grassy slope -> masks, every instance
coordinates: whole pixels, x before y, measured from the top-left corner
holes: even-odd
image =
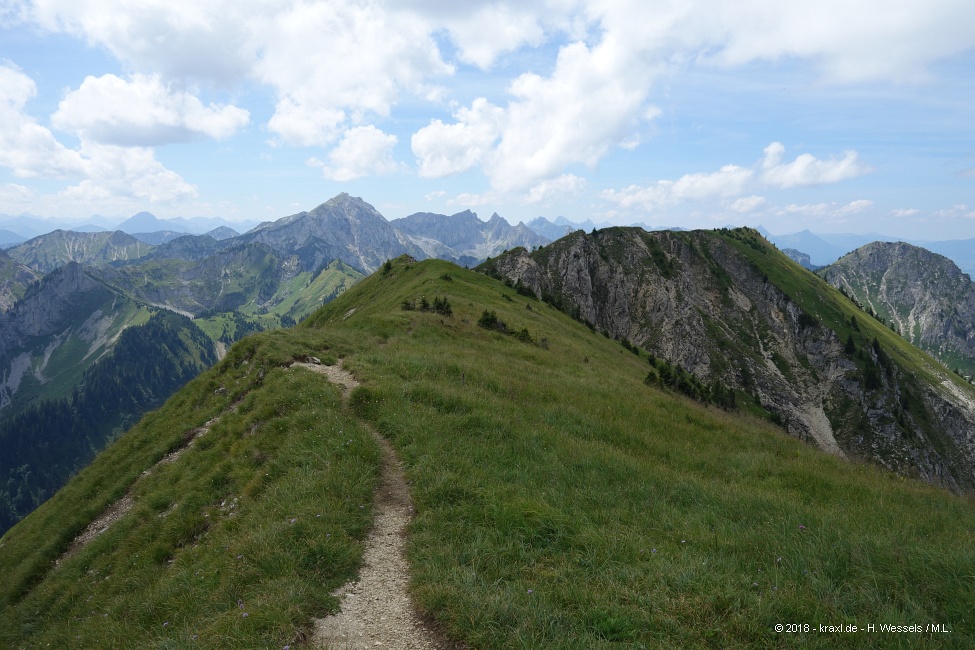
[[[340,410],[338,391],[308,371],[283,369],[285,363],[312,350],[331,362],[319,336],[281,331],[250,338],[237,345],[218,367],[201,375],[102,454],[65,488],[12,529],[0,542],[0,573],[5,577],[0,590],[0,643],[6,647],[212,647],[233,648],[278,647],[299,640],[311,617],[337,605],[329,592],[352,577],[361,556],[360,540],[368,527],[379,456],[374,440]],[[129,490],[135,501],[131,513],[56,569],[52,564],[86,525]],[[186,436],[212,419],[219,418],[176,462],[160,465],[146,476],[139,475],[184,443]]]
[[[56,497],[12,530],[1,542],[0,639],[9,644],[103,640],[146,647],[192,647],[193,641],[224,647],[279,647],[298,638],[309,617],[331,606],[327,592],[350,575],[366,520],[378,455],[359,423],[367,421],[392,440],[407,467],[417,509],[409,547],[416,601],[453,635],[476,647],[764,647],[903,647],[924,640],[928,647],[969,647],[973,642],[975,523],[972,501],[820,454],[758,420],[711,409],[643,385],[647,362],[537,301],[518,296],[499,283],[439,261],[408,265],[399,259],[389,275],[375,274],[316,313],[298,329],[252,336],[111,448]],[[83,526],[193,429],[222,412],[220,422],[179,460],[136,482],[133,514],[53,572],[48,564]],[[950,623],[954,632],[940,635],[774,633],[777,623]],[[345,409],[318,376],[277,367],[308,352],[342,358],[362,383]],[[485,308],[547,348],[476,326]],[[448,296],[453,316],[400,310],[403,300]],[[239,497],[239,515],[227,518],[218,505]],[[245,393],[236,414],[226,410]]]

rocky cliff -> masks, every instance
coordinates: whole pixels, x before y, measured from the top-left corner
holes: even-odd
[[[820,272],[827,282],[843,291],[915,345],[939,359],[951,368],[958,368],[970,376],[975,374],[975,283],[949,259],[920,247],[904,243],[875,242],[855,250]]]
[[[391,222],[394,227],[410,236],[415,243],[422,248],[427,256],[450,260],[460,264],[477,263],[506,250],[520,246],[530,248],[549,243],[551,239],[536,233],[521,223],[513,227],[496,213],[485,223],[473,211],[466,210],[451,216],[432,213],[416,213]]]
[[[522,248],[485,263],[481,269],[506,280],[518,289],[530,291],[613,337],[635,344],[692,373],[699,381],[729,387],[737,393],[738,408],[763,411],[790,433],[836,455],[864,459],[954,490],[975,491],[975,394],[969,386],[921,356],[879,323],[873,322],[837,292],[780,253],[753,230],[648,233],[638,228],[611,228],[592,233],[576,232],[531,254]]]
[[[28,286],[34,282],[40,279],[41,275],[24,265],[9,257],[4,251],[0,250],[0,313],[9,310],[18,299],[23,296]]]
[[[309,212],[302,212],[259,227],[230,241],[236,244],[257,242],[264,244],[281,256],[296,255],[302,270],[315,271],[335,259],[364,272],[372,272],[386,260],[405,254],[421,258],[426,257],[423,250],[402,233],[398,231],[372,206],[361,199],[342,193]]]
[[[119,332],[140,316],[138,307],[90,275],[81,265],[71,262],[44,277],[41,281],[30,286],[24,296],[9,310],[0,314],[0,410],[25,405],[40,393],[45,384],[60,388],[61,393],[67,392],[79,381],[85,370],[110,348]],[[60,396],[45,387],[44,397]]]

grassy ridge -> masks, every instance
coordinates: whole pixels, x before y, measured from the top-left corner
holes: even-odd
[[[361,558],[361,539],[368,528],[379,459],[378,449],[369,435],[340,409],[338,391],[313,372],[282,367],[293,359],[313,352],[330,360],[321,339],[309,333],[276,332],[250,338],[234,348],[225,361],[189,384],[161,410],[148,416],[61,491],[8,533],[0,544],[1,603],[0,640],[5,647],[209,647],[237,648],[278,647],[302,639],[313,617],[337,606],[329,592],[352,577]],[[56,567],[52,565],[86,524],[127,493],[135,500],[131,511],[100,536]],[[156,464],[212,419],[216,421],[175,462]]]
[[[951,621],[954,634],[923,637],[931,647],[967,647],[970,643],[975,597],[968,586],[975,569],[975,519],[972,502],[862,466],[846,464],[795,441],[762,421],[713,410],[642,385],[647,360],[495,282],[431,262],[408,269],[397,264],[388,280],[376,275],[326,308],[307,324],[328,329],[354,326],[387,341],[381,348],[366,348],[347,362],[363,381],[358,411],[392,440],[407,463],[418,511],[410,547],[416,598],[455,635],[478,647],[652,647],[899,646],[917,641],[894,635],[775,635],[774,623],[868,624]],[[515,332],[525,327],[536,341],[546,337],[548,350],[475,325],[484,309],[495,311]],[[446,295],[454,309],[452,318],[395,310],[398,301]]]
[[[416,264],[400,259],[339,297],[292,331],[260,334],[238,343],[218,367],[201,376],[109,449],[87,471],[0,540],[0,640],[9,645],[70,645],[76,635],[93,647],[279,647],[300,640],[310,618],[334,606],[326,594],[353,573],[366,527],[379,454],[361,425],[368,422],[391,440],[405,464],[417,511],[408,548],[415,600],[454,636],[477,648],[688,647],[972,647],[975,604],[975,513],[973,502],[864,466],[848,464],[808,448],[762,420],[709,408],[644,384],[647,359],[493,280],[436,260]],[[84,526],[131,487],[136,504],[129,516],[55,570],[49,565]],[[948,624],[951,634],[776,634],[774,624]],[[343,361],[361,382],[345,408],[322,378],[284,365],[307,354]],[[219,416],[219,421],[176,462],[139,474],[182,443],[185,433]],[[452,316],[401,308],[446,297]],[[494,311],[510,334],[477,325],[485,310]],[[237,497],[236,515],[225,512]]]

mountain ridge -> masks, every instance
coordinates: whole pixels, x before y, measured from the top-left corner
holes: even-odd
[[[577,232],[532,254],[520,248],[479,267],[554,304],[614,338],[634,343],[688,371],[704,384],[715,381],[738,390],[741,403],[752,402],[795,435],[835,454],[861,458],[957,491],[975,492],[975,442],[969,434],[975,424],[975,392],[957,377],[915,357],[918,352],[880,324],[876,324],[812,274],[794,264],[752,230],[648,233],[639,229],[613,228],[589,233]]]
[[[783,643],[776,621],[886,621],[892,611],[908,620],[951,621],[952,633],[918,632],[926,648],[964,647],[972,642],[972,501],[868,466],[850,464],[788,437],[766,420],[704,405],[644,379],[653,368],[645,351],[602,336],[534,297],[446,262],[397,258],[293,329],[259,334],[234,345],[222,362],[193,381],[104,452],[70,484],[0,539],[0,641],[13,646],[163,646],[279,647],[300,645],[311,636],[311,621],[336,611],[335,590],[354,581],[373,516],[381,455],[369,427],[384,437],[400,457],[415,506],[405,546],[410,566],[412,603],[453,642],[471,647],[759,647]],[[812,648],[863,647],[863,636],[799,630],[785,640]],[[305,366],[338,367],[359,382],[344,403],[341,388]],[[67,552],[90,524],[109,511],[118,514],[99,535]],[[905,636],[875,636],[877,647],[900,647]],[[437,297],[440,311],[422,309],[421,297]]]
[[[857,249],[819,272],[831,285],[845,292],[919,348],[923,349],[953,368],[960,368],[971,377],[975,372],[975,283],[948,258],[920,247],[902,242],[875,242]]]

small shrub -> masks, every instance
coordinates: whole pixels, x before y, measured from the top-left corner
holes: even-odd
[[[515,338],[522,342],[529,343],[534,343],[534,340],[527,329],[528,328],[523,328],[514,334]]]
[[[442,315],[448,316],[452,315],[452,309],[448,300],[446,297],[437,297],[433,299],[432,307],[433,311]]]
[[[487,329],[495,329],[506,334],[510,332],[505,322],[500,320],[494,311],[489,311],[485,310],[482,314],[478,321],[478,325]]]

